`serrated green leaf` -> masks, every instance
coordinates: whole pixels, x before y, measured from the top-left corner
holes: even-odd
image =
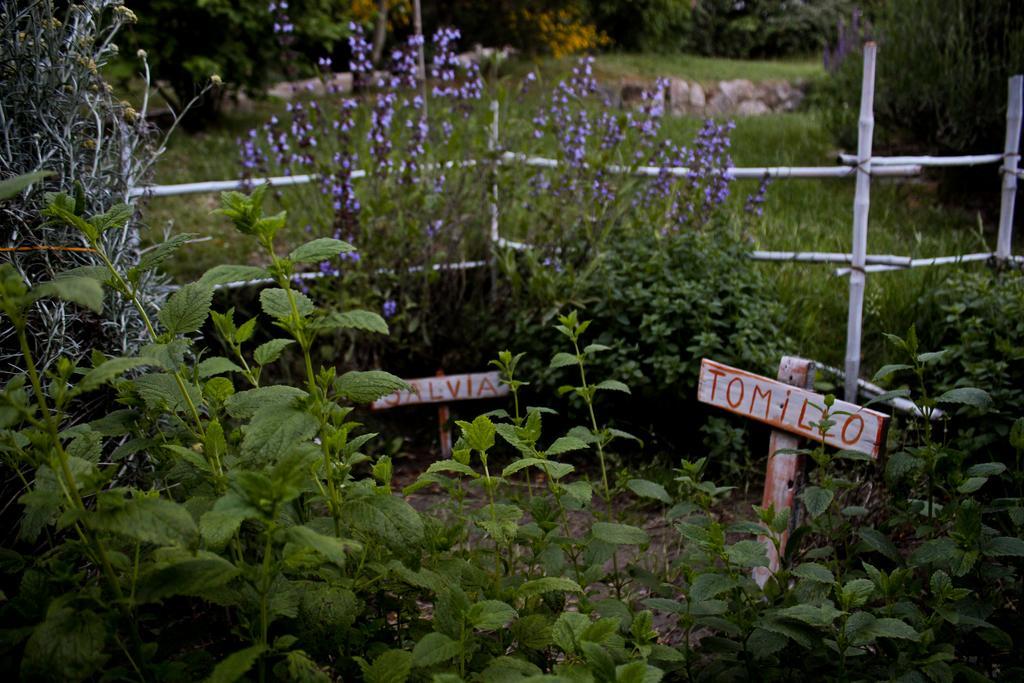
[[[71,276],[67,277],[59,277],[51,281],[41,283],[32,288],[32,296],[37,299],[47,297],[55,298],[82,306],[98,313],[102,313],[104,296],[102,285],[94,279],[88,277]]]
[[[355,251],[355,247],[348,243],[341,240],[330,238],[318,238],[299,246],[290,253],[288,258],[294,263],[316,263],[335,258],[341,254]]]
[[[323,535],[306,526],[294,526],[287,529],[287,535],[290,542],[309,548],[340,567],[344,567],[347,559],[347,552],[359,546],[350,541],[344,541],[336,537]]]
[[[460,420],[455,421],[462,431],[462,437],[465,441],[468,447],[479,452],[485,452],[491,449],[494,445],[495,441],[496,429],[492,421],[485,416],[481,415],[474,419],[472,423]]]
[[[544,452],[550,456],[578,450],[583,450],[589,448],[588,444],[577,438],[572,436],[564,436],[559,438]]]
[[[986,463],[980,463],[969,467],[965,474],[969,477],[987,477],[998,476],[1007,470],[1006,465],[1000,462],[990,462]]]
[[[986,556],[995,557],[1024,557],[1024,540],[1016,537],[1001,536],[992,538],[983,544],[983,552]]]
[[[508,477],[528,467],[534,467],[543,472],[545,472],[553,479],[557,480],[574,471],[575,467],[570,464],[536,458],[521,458],[508,465],[502,472],[502,477]]]
[[[230,372],[240,372],[243,370],[239,366],[232,361],[224,357],[216,356],[202,360],[197,367],[197,373],[200,378],[206,378]]]
[[[816,583],[831,585],[835,582],[835,578],[833,574],[828,568],[823,565],[815,563],[803,563],[792,570],[791,575]]]
[[[128,272],[132,280],[136,280],[140,274],[154,270],[160,266],[182,246],[198,235],[185,233],[175,235],[164,241],[144,251],[140,257],[139,264]]]
[[[870,628],[871,632],[877,637],[881,637],[899,639],[910,640],[916,642],[920,640],[920,634],[912,627],[901,620],[894,618],[885,617],[876,619]]]
[[[650,539],[644,530],[634,526],[619,523],[597,522],[592,525],[591,532],[594,538],[613,545],[647,545]]]
[[[344,312],[332,312],[317,322],[317,330],[353,329],[386,335],[389,334],[389,328],[383,317],[376,313],[364,310],[353,310]]]
[[[244,430],[241,452],[243,457],[258,459],[274,459],[283,456],[297,445],[313,438],[319,429],[319,421],[311,414],[302,408],[290,406],[266,406],[256,411],[251,422]]]
[[[426,474],[431,474],[439,472],[450,472],[459,474],[473,478],[477,478],[480,476],[469,466],[452,459],[436,461],[430,465],[426,471]]]
[[[812,486],[805,489],[800,496],[808,513],[812,519],[822,515],[830,506],[834,498],[834,493],[832,490],[816,486]]]
[[[149,408],[154,409],[165,409],[175,412],[183,412],[188,410],[188,405],[174,376],[166,373],[155,373],[138,377],[131,381],[133,387]],[[202,402],[202,396],[198,389],[189,382],[185,382],[185,389],[192,404],[199,406]]]
[[[44,170],[15,176],[4,180],[0,182],[0,201],[6,200],[16,196],[26,189],[27,187],[56,174],[52,171],[48,171]]]
[[[755,540],[742,540],[727,547],[726,552],[729,562],[735,565],[749,568],[767,566],[768,560],[765,547],[759,542]]]
[[[988,477],[969,477],[961,482],[957,488],[957,493],[968,494],[973,493],[977,491],[988,481]]]
[[[708,573],[704,573],[695,578],[689,589],[689,598],[692,603],[700,603],[715,598],[723,592],[730,590],[736,586],[735,580],[726,574]]]
[[[660,484],[646,480],[640,479],[632,479],[627,482],[627,487],[634,493],[642,498],[654,499],[666,504],[672,504],[672,498],[665,488]]]
[[[853,579],[844,584],[842,589],[841,596],[843,605],[848,609],[860,607],[868,601],[874,592],[875,588],[874,583],[868,579]]]
[[[755,628],[750,634],[745,643],[746,650],[752,654],[755,659],[764,659],[782,650],[788,643],[788,639],[783,635],[761,628]]]
[[[261,366],[267,365],[275,361],[279,358],[286,347],[296,342],[291,339],[280,339],[273,339],[257,347],[254,352],[253,357],[256,363]]]
[[[558,351],[552,359],[549,366],[551,368],[558,368],[577,365],[578,361],[578,357],[576,355]]]
[[[245,520],[259,518],[261,514],[259,510],[251,506],[233,492],[229,492],[215,502],[213,509],[200,516],[199,529],[203,540],[209,548],[216,549],[223,548],[238,530]]]
[[[206,679],[206,683],[233,683],[249,671],[266,649],[264,645],[255,645],[233,653],[217,664],[210,676]]]
[[[518,618],[518,612],[506,603],[496,600],[485,600],[472,605],[467,615],[468,622],[475,628],[482,631],[492,631],[503,627],[513,620]]]
[[[290,407],[309,396],[306,392],[298,388],[286,385],[270,385],[236,393],[225,402],[225,406],[230,416],[237,419],[249,419],[261,408],[272,406],[279,407]]]
[[[990,395],[985,391],[981,389],[970,387],[961,387],[947,391],[935,399],[937,403],[950,403],[968,405],[979,408],[986,408],[992,405],[992,400]]]
[[[593,488],[589,481],[580,480],[567,484],[563,484],[562,487],[569,496],[583,505],[589,504],[593,496]]]
[[[405,683],[409,676],[412,665],[412,653],[401,650],[389,650],[379,655],[374,661],[372,665],[364,665],[360,662],[364,683]]]
[[[279,320],[289,320],[292,315],[292,305],[288,295],[290,294],[295,304],[300,319],[307,317],[315,311],[315,307],[311,299],[303,293],[293,290],[286,290],[279,288],[264,289],[260,294],[261,307],[265,314]]]
[[[108,658],[106,654],[107,630],[102,617],[87,609],[77,610],[54,601],[47,612],[45,620],[34,629],[26,644],[21,664],[21,679],[26,680],[49,680],[72,681],[87,680],[99,671]]]
[[[517,590],[517,594],[521,599],[526,599],[550,592],[566,592],[581,593],[582,589],[579,584],[570,579],[562,577],[544,577],[527,581],[520,585]]]
[[[139,581],[136,591],[136,599],[141,603],[149,603],[175,596],[201,596],[222,587],[240,574],[240,570],[227,560],[213,553],[201,552],[195,557],[187,557],[180,560],[159,566],[143,574]]]
[[[108,359],[98,366],[86,372],[82,378],[75,387],[76,393],[82,393],[96,389],[126,372],[136,368],[152,364],[151,360],[144,358],[132,358],[123,357]]]
[[[214,288],[229,284],[269,279],[269,274],[266,268],[255,266],[221,264],[208,270],[201,276],[198,283],[207,287]]]
[[[622,392],[629,394],[631,393],[629,388],[624,382],[609,379],[602,381],[595,386],[596,389],[601,390],[608,390]]]
[[[441,633],[433,632],[423,637],[415,646],[412,653],[412,664],[417,667],[428,667],[448,661],[461,654],[462,646],[456,641]]]
[[[170,296],[158,313],[158,318],[168,332],[172,334],[184,334],[199,331],[208,316],[212,301],[212,288],[198,283],[189,283]]]
[[[808,604],[799,604],[794,606],[778,610],[775,614],[779,617],[798,621],[816,627],[830,626],[835,619],[843,613],[830,604],[815,606]]]
[[[872,378],[872,382],[877,382],[896,372],[912,369],[912,366],[905,364],[889,364],[881,367]]]
[[[387,396],[395,392],[410,389],[408,383],[393,374],[379,370],[369,371],[351,371],[344,374],[335,381],[334,388],[339,395],[354,403],[370,403],[382,397]]]
[[[111,503],[89,513],[85,518],[87,525],[94,530],[120,534],[144,542],[165,545],[177,544],[191,545],[198,539],[198,530],[191,516],[183,506],[170,500],[148,496],[120,500],[111,499]]]
[[[365,536],[383,541],[391,548],[407,551],[423,542],[424,530],[423,522],[418,512],[402,499],[389,495],[365,495],[346,500],[342,507],[342,518],[355,529]]]

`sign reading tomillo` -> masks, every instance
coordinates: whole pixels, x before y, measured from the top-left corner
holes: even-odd
[[[770,425],[774,428],[794,433],[815,441],[821,440],[821,436],[815,424],[821,420],[825,396],[703,358],[700,372],[698,400]],[[863,452],[877,458],[884,444],[887,415],[843,401],[836,400],[829,411],[833,424],[825,436],[825,443],[841,449]]]

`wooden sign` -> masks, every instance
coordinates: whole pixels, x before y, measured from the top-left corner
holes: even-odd
[[[821,435],[816,424],[822,420],[826,397],[811,391],[744,371],[704,358],[701,365],[698,400],[767,424],[776,429],[790,432],[814,441],[821,441]],[[840,449],[862,452],[876,459],[883,448],[888,415],[836,399],[829,411],[830,420],[834,423],[825,435],[825,443]]]
[[[768,536],[760,536],[758,540],[765,546],[769,566],[754,568],[753,577],[761,587],[780,566],[780,553],[784,551],[789,536],[799,523],[800,508],[795,503],[803,486],[806,457],[802,452],[794,452],[800,445],[800,437],[820,442],[823,438],[817,425],[823,418],[826,397],[813,392],[814,365],[811,361],[785,356],[780,363],[777,381],[702,358],[698,395],[699,400],[772,426],[762,503],[762,508],[790,509],[789,528],[780,535],[778,549]],[[829,418],[833,423],[824,436],[825,443],[841,449],[863,452],[877,459],[884,447],[887,415],[846,402],[836,400],[829,409]]]
[[[410,405],[436,403],[446,403],[454,401],[493,398],[509,395],[509,387],[499,382],[499,372],[491,372],[456,375],[441,375],[432,377],[404,380],[410,385],[410,390],[401,390],[377,400],[370,407],[375,410],[381,410]]]
[[[440,369],[435,377],[404,380],[409,386],[409,390],[400,390],[379,399],[370,405],[372,410],[379,410],[414,405],[440,403],[438,408],[439,440],[442,457],[451,456],[452,439],[449,421],[450,417],[447,403],[453,401],[495,398],[506,396],[510,393],[509,387],[501,383],[498,371],[457,375],[445,375]]]

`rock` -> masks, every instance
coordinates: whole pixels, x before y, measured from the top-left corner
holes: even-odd
[[[698,83],[695,82],[690,84],[689,95],[691,108],[693,109],[695,113],[703,113],[704,109],[706,106],[706,96],[704,88]]]
[[[269,95],[288,101],[300,93],[310,93],[316,95],[324,95],[329,88],[336,92],[347,93],[353,90],[353,77],[350,72],[334,73],[326,81],[320,78],[314,78],[288,82],[281,82],[276,84],[267,91]]]
[[[670,110],[673,115],[683,115],[691,113],[690,92],[690,85],[688,81],[678,78],[669,78],[669,94]]]
[[[738,103],[744,100],[754,98],[756,94],[755,86],[751,81],[744,79],[722,81],[719,85],[720,93],[734,102]]]
[[[644,84],[633,82],[624,82],[621,87],[620,92],[620,101],[623,107],[632,106],[638,104],[642,101],[642,96],[647,88]]]
[[[770,113],[772,109],[764,102],[758,99],[751,99],[742,101],[736,108],[735,113],[739,116],[757,116]]]

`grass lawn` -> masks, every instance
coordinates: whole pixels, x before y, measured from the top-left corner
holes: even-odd
[[[740,210],[747,195],[756,191],[757,181],[735,181],[733,207],[757,249],[848,252],[850,248],[854,187],[853,178],[839,180],[782,180],[771,184],[763,218],[749,217]],[[877,179],[872,186],[868,253],[931,256],[991,250],[994,237],[979,232],[979,217],[967,211],[937,206],[933,184],[927,178],[908,181]],[[768,275],[772,289],[764,295],[783,301],[791,312],[785,331],[796,341],[795,352],[835,365],[841,365],[845,336],[848,279],[833,276],[834,265],[765,263],[756,265]],[[738,119],[732,138],[732,151],[736,165],[834,165],[836,148],[820,117],[812,111]],[[163,231],[197,233],[209,239],[192,245],[173,265],[173,276],[184,281],[221,262],[247,263],[255,260],[247,243],[236,239],[222,218],[211,214],[219,203],[215,194],[151,199],[144,212],[156,240]],[[236,139],[283,106],[279,103],[259,103],[254,110],[225,117],[221,123],[195,135],[178,134],[158,167],[157,182],[169,183],[232,178],[238,175]],[[867,371],[884,362],[887,353],[881,332],[902,331],[921,316],[918,299],[950,273],[949,266],[869,275],[865,306],[865,364]],[[688,63],[700,64],[706,77],[773,77],[783,74],[813,74],[817,66],[808,62],[743,62],[684,57],[678,60],[680,70]],[[620,68],[631,73],[657,69],[670,61],[668,57],[613,55],[602,57],[601,68]],[[695,118],[668,119],[664,130],[676,140],[689,141],[701,125]]]

